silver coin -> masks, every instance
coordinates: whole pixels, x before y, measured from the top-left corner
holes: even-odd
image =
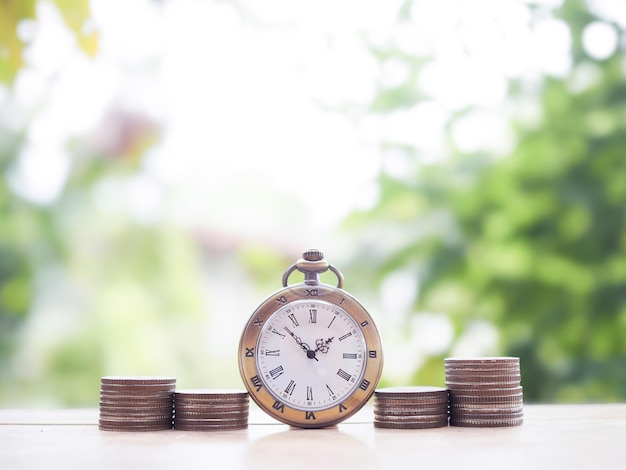
[[[384,415],[384,414],[393,415],[420,415],[439,414],[448,413],[448,407],[446,406],[444,407],[413,407],[391,408],[390,407],[384,408],[378,407],[374,407],[374,413]]]
[[[201,431],[210,432],[229,431],[247,429],[248,425],[247,420],[246,422],[236,423],[205,424],[194,424],[178,423],[174,423],[174,429],[178,431]]]
[[[499,365],[519,365],[519,357],[509,357],[503,356],[499,357],[479,357],[465,358],[449,357],[444,359],[444,363],[446,366],[455,365],[463,365],[474,366],[478,365],[482,366]]]
[[[514,403],[523,401],[523,393],[505,394],[506,395],[498,394],[466,394],[462,391],[458,391],[460,392],[451,394],[450,399],[450,403],[482,403],[486,402],[497,403]]]
[[[138,385],[161,384],[176,384],[176,377],[158,376],[105,376],[101,378],[101,384],[127,384]]]
[[[505,418],[501,419],[492,419],[494,420],[486,419],[458,418],[454,418],[450,417],[450,426],[471,427],[506,427],[519,426],[523,424],[523,417],[509,419]]]
[[[242,410],[240,411],[226,411],[212,412],[208,411],[200,412],[176,412],[175,415],[176,419],[229,419],[246,418],[250,415],[248,410]]]
[[[101,418],[105,417],[116,418],[126,418],[130,419],[139,418],[151,418],[163,416],[173,416],[173,409],[158,409],[147,411],[139,411],[133,410],[125,411],[111,410],[104,408],[100,408],[99,414]]]
[[[389,422],[376,420],[375,419],[373,423],[375,428],[394,429],[426,429],[444,427],[448,426],[448,419],[442,419],[440,420],[427,421],[419,422]]]

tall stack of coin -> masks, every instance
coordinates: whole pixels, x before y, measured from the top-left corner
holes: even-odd
[[[445,358],[446,385],[450,396],[450,425],[472,427],[496,427],[517,426],[523,424],[523,397],[519,357],[492,357],[488,358]]]
[[[175,393],[174,429],[190,431],[218,431],[244,429],[248,427],[249,404],[248,392],[237,390],[210,390],[182,390]]]
[[[114,431],[158,431],[172,428],[173,412],[173,398],[176,382],[175,377],[127,376],[109,376],[101,378],[99,428],[103,430]]]
[[[415,386],[407,387],[382,388],[374,391],[374,426],[378,428],[407,429],[418,429],[442,427],[448,425],[448,392],[445,388],[437,387]]]

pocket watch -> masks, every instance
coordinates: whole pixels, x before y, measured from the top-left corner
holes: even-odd
[[[250,396],[262,410],[277,420],[296,427],[319,428],[334,425],[353,415],[366,404],[374,392],[380,378],[383,364],[382,343],[376,325],[364,307],[352,296],[342,289],[344,277],[337,268],[327,262],[319,250],[308,250],[283,275],[282,288],[270,296],[255,310],[246,324],[239,343],[238,360],[241,376]],[[322,283],[319,274],[331,271],[337,278],[337,287]],[[305,274],[303,283],[288,285],[289,277],[295,271]]]

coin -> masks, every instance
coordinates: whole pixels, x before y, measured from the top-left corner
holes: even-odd
[[[124,426],[114,426],[99,424],[99,429],[105,431],[128,432],[142,432],[163,431],[172,429],[171,424],[151,425]]]
[[[467,365],[474,366],[478,365],[482,366],[503,365],[519,365],[519,357],[481,357],[465,358],[449,357],[444,359],[444,363],[446,366],[455,365]]]
[[[427,414],[430,413],[434,414],[439,413],[443,413],[448,411],[448,403],[434,406],[429,405],[419,406],[396,406],[374,405],[374,410],[380,413],[398,414],[415,413]]]
[[[227,400],[229,401],[221,400],[189,400],[185,399],[175,398],[174,402],[176,406],[185,407],[196,407],[200,408],[204,407],[211,408],[238,408],[249,407],[249,400]]]
[[[162,401],[154,402],[146,401],[126,402],[114,401],[100,401],[100,409],[107,409],[115,411],[129,411],[133,410],[138,411],[152,411],[156,409],[170,409],[174,406],[172,401]]]
[[[426,429],[444,427],[448,425],[448,421],[446,417],[446,419],[434,420],[435,421],[413,422],[391,422],[376,420],[374,420],[374,427],[378,428],[393,429]]]
[[[100,417],[101,422],[103,420],[110,422],[127,422],[125,423],[139,422],[154,421],[152,422],[172,420],[172,415],[169,413],[164,413],[162,414],[154,414],[146,416],[119,416]]]
[[[490,403],[486,402],[480,403],[457,403],[459,402],[450,404],[450,409],[454,412],[454,410],[458,409],[467,410],[504,410],[523,409],[523,402],[503,403]]]
[[[481,392],[481,395],[488,395],[491,391],[500,392],[515,389],[519,386],[519,382],[505,383],[476,383],[466,382],[462,383],[454,382],[446,382],[446,385],[451,392],[457,391],[458,392],[463,392],[475,390]]]
[[[180,431],[213,431],[211,432],[223,431],[240,430],[245,429],[249,426],[247,420],[244,422],[238,422],[219,424],[194,424],[178,423],[174,423],[174,429]]]
[[[374,410],[374,415],[375,419],[382,421],[392,422],[411,421],[429,421],[438,420],[442,419],[447,418],[447,413],[417,414],[419,413],[405,414],[398,414],[378,413]]]
[[[116,418],[124,418],[128,419],[139,418],[148,418],[153,419],[159,416],[172,416],[172,409],[162,408],[160,409],[146,410],[124,409],[123,411],[101,408],[100,411],[100,417],[103,418],[109,417]]]
[[[464,383],[476,383],[480,384],[493,383],[499,384],[500,383],[515,383],[519,385],[522,376],[519,373],[515,374],[489,375],[490,374],[476,375],[467,375],[448,373],[446,376],[446,382]]]
[[[101,378],[101,384],[110,384],[133,385],[167,384],[176,384],[176,377],[148,376],[106,376]]]
[[[114,391],[126,388],[128,389],[148,391],[153,390],[173,390],[177,384],[175,382],[167,383],[137,383],[131,382],[127,383],[123,383],[101,383],[100,388],[109,390]]]
[[[522,386],[515,386],[517,387],[503,388],[478,388],[474,387],[470,388],[469,387],[465,388],[461,387],[458,389],[449,389],[450,400],[453,401],[457,396],[478,397],[490,396],[493,397],[508,397],[519,396],[523,391]]]
[[[457,392],[451,393],[450,398],[450,403],[491,403],[508,403],[523,402],[523,393],[503,394],[499,394],[497,395],[490,392],[489,394],[469,394],[462,390]]]
[[[118,403],[126,403],[139,405],[140,404],[160,404],[158,403],[167,404],[165,403],[173,404],[173,397],[171,393],[167,394],[157,395],[143,395],[139,394],[125,395],[116,395],[100,394],[100,403],[105,403],[109,402]]]
[[[473,427],[501,427],[518,426],[523,424],[523,417],[510,419],[484,419],[462,418],[456,418],[450,417],[450,426]]]
[[[523,417],[523,409],[511,410],[502,410],[482,409],[456,409],[453,414],[455,418],[467,418],[488,419],[511,418]]]
[[[248,410],[244,410],[240,411],[221,411],[183,412],[177,411],[175,414],[175,420],[188,419],[237,419],[248,418],[249,414]]]
[[[519,364],[513,365],[502,365],[498,364],[494,365],[488,364],[475,364],[473,365],[446,365],[444,369],[446,373],[455,372],[470,374],[475,374],[479,375],[483,372],[489,372],[495,374],[502,374],[515,373],[520,371],[520,367]]]

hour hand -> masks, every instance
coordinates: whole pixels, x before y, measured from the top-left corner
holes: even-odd
[[[332,337],[325,340],[323,338],[316,340],[316,347],[315,351],[318,352],[325,354],[328,352],[329,348],[329,343],[335,338],[333,337]]]

